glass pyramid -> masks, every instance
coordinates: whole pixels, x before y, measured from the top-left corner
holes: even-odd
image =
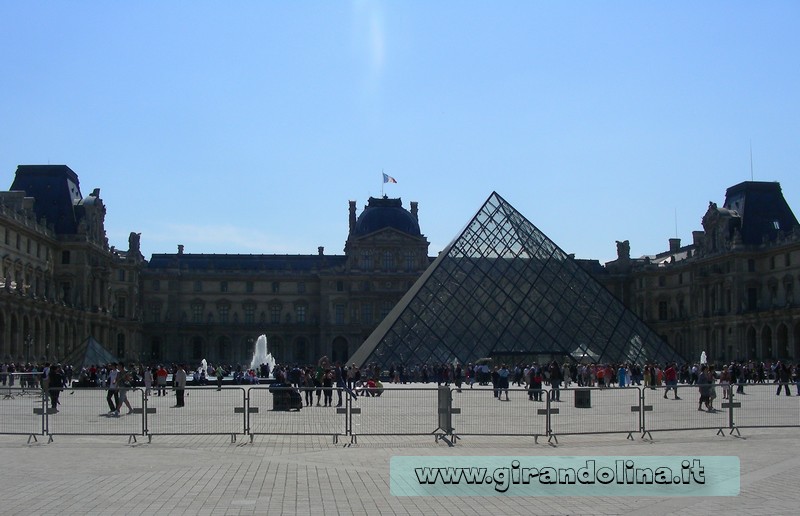
[[[681,357],[664,343],[646,324],[498,194],[493,192],[462,232],[449,244],[350,359],[358,365],[376,363],[382,366],[452,363],[469,363],[485,357],[501,357],[505,360],[536,360],[540,362],[554,358],[593,363],[651,362],[684,361]]]

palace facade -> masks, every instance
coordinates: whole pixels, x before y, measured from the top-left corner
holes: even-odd
[[[249,364],[258,335],[267,334],[269,350],[282,362],[313,362],[323,355],[342,362],[352,355],[434,260],[428,256],[429,243],[420,229],[417,202],[404,207],[400,199],[370,198],[359,214],[355,201],[350,201],[344,254],[327,254],[323,248],[310,255],[192,254],[179,245],[175,254],[153,254],[148,261],[141,255],[138,234],[131,232],[126,251],[108,245],[104,226],[106,210],[97,188],[88,196],[81,195],[77,174],[64,165],[19,166],[10,190],[0,194],[0,359],[18,361],[62,360],[92,336],[115,355],[128,361]],[[668,252],[631,259],[627,241],[618,243],[618,259],[605,264],[590,260],[577,261],[686,359],[695,360],[704,349],[712,360],[751,359],[800,359],[800,308],[795,301],[794,286],[800,274],[800,228],[777,183],[746,182],[729,188],[722,208],[711,202],[689,246],[671,238]]]
[[[795,292],[800,273],[800,226],[784,197],[779,183],[749,181],[728,188],[723,206],[711,202],[701,220],[703,230],[693,231],[693,242],[683,246],[678,238],[669,239],[669,249],[656,255],[631,258],[629,241],[617,242],[618,259],[601,266],[597,262],[581,261],[588,269],[653,328],[670,345],[690,361],[698,361],[702,351],[706,351],[709,359],[721,363],[733,360],[800,360],[800,307]]]

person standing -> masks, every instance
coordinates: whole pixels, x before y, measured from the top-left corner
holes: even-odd
[[[174,383],[174,387],[176,396],[176,403],[175,407],[184,407],[185,403],[184,398],[187,379],[187,376],[183,365],[178,365],[173,379]]]
[[[157,396],[166,396],[166,389],[167,379],[168,373],[166,369],[163,365],[159,365],[156,372],[157,390]]]
[[[49,375],[49,394],[51,402],[51,411],[58,412],[57,406],[59,405],[59,396],[65,384],[65,377],[61,370],[60,365],[55,365],[50,368]]]
[[[153,374],[151,368],[145,366],[143,374],[143,380],[145,388],[145,397],[148,398],[150,397],[153,380]]]
[[[676,365],[675,363],[671,363],[664,371],[664,376],[665,378],[666,388],[663,396],[666,400],[668,392],[672,389],[674,391],[674,399],[679,400],[677,385],[678,385],[678,381]]]
[[[782,386],[785,390],[785,396],[791,396],[789,388],[789,384],[791,380],[791,372],[787,364],[783,364],[782,362],[778,362],[776,368],[775,375],[776,379],[776,383],[778,384],[776,395],[780,395],[781,390]]]
[[[217,383],[217,391],[221,391],[222,389],[222,384],[225,373],[224,368],[220,365],[216,368],[215,372]]]

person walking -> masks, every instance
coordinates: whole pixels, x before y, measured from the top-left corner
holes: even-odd
[[[117,415],[122,405],[125,405],[128,409],[128,414],[132,414],[133,410],[131,405],[127,398],[128,391],[133,388],[133,377],[130,371],[125,370],[124,362],[118,365],[119,368],[116,376],[118,397],[117,408]]]
[[[184,398],[187,379],[186,372],[183,365],[178,365],[173,379],[176,398],[176,408],[185,407],[185,402]]]
[[[113,416],[118,416],[119,414],[118,410],[119,406],[119,397],[117,383],[117,364],[113,361],[108,367],[108,380],[106,400],[110,410],[108,415]]]

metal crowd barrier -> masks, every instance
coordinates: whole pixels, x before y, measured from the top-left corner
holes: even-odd
[[[332,435],[334,442],[338,442],[338,437],[347,434],[349,418],[345,405],[348,392],[342,389],[331,389],[331,406],[325,406],[325,393],[321,388],[318,396],[315,388],[307,389],[297,389],[290,387],[251,387],[248,392],[248,433],[252,442],[254,435]],[[342,405],[337,407],[339,400],[342,400]]]
[[[551,392],[548,403],[548,438],[557,441],[557,435],[624,433],[632,440],[634,433],[639,433],[641,429],[641,391],[638,387],[604,388],[569,388]]]
[[[450,392],[450,388],[396,388],[388,387],[379,392],[360,391],[357,397],[348,399],[348,406],[350,421],[350,433],[354,443],[359,435],[440,435],[452,433],[449,428],[440,428],[439,409],[440,392]]]
[[[492,436],[521,436],[534,437],[535,442],[538,442],[538,437],[547,435],[548,402],[547,390],[538,395],[540,402],[529,398],[529,392],[524,389],[507,389],[508,401],[506,401],[506,391],[500,391],[498,397],[492,388],[481,387],[479,388],[464,388],[453,391],[453,407],[456,411],[453,420],[454,432],[458,437],[471,435]]]
[[[128,435],[129,442],[138,436],[173,435],[230,435],[233,443],[238,435],[270,435],[330,435],[336,443],[341,436],[349,436],[354,443],[359,435],[432,435],[452,445],[464,436],[523,436],[553,440],[562,435],[620,433],[630,437],[638,431],[643,438],[653,432],[716,429],[718,434],[728,431],[739,434],[739,428],[800,427],[800,398],[795,384],[743,384],[744,393],[736,393],[737,386],[714,385],[713,411],[699,405],[699,386],[681,384],[676,387],[576,388],[543,391],[540,400],[531,400],[526,389],[508,389],[508,402],[503,391],[499,400],[491,389],[388,387],[378,392],[361,391],[358,395],[345,389],[332,389],[330,406],[324,406],[324,390],[319,398],[315,389],[308,393],[302,389],[266,387],[190,387],[185,390],[185,406],[176,408],[175,390],[169,389],[166,396],[146,395],[139,387],[126,391],[130,409],[123,405],[118,416],[109,412],[106,388],[68,388],[60,392],[59,404],[53,409],[50,398],[39,388],[0,387],[0,434],[28,435],[28,443],[39,435],[48,435],[51,442],[54,435]]]
[[[131,409],[123,404],[118,416],[112,413],[107,402],[108,390],[100,388],[83,388],[81,389],[66,389],[60,392],[59,403],[54,411],[48,398],[46,402],[45,426],[51,442],[56,435],[124,435],[135,441],[137,435],[142,435],[144,426],[144,401],[142,389],[136,388],[126,390],[126,396]]]
[[[800,426],[800,389],[795,383],[788,383],[780,384],[775,383],[771,384],[742,384],[744,393],[737,393],[737,385],[732,385],[732,426],[736,428],[792,427]]]
[[[32,440],[37,441],[36,435],[45,435],[46,431],[45,420],[46,412],[45,398],[40,388],[33,389],[14,387],[1,387],[0,392],[0,434],[23,435],[28,435],[28,443]]]
[[[231,435],[231,442],[236,442],[236,435],[247,433],[247,391],[241,387],[228,387],[220,389],[213,387],[193,387],[185,389],[183,406],[178,407],[174,390],[168,390],[165,397],[150,397],[145,399],[146,412],[144,430],[150,441],[154,435]]]

